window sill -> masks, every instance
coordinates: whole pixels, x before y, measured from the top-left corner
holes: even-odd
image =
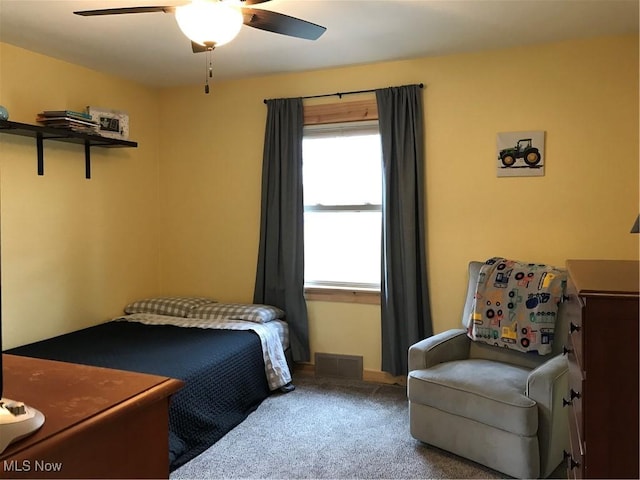
[[[380,292],[375,290],[340,288],[312,287],[305,287],[305,299],[309,301],[317,301],[340,302],[350,303],[371,304],[380,304]]]

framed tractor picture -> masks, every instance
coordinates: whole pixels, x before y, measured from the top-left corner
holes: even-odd
[[[519,132],[505,132],[497,134],[497,176],[502,177],[525,176],[544,176],[544,147],[545,131],[521,131]]]

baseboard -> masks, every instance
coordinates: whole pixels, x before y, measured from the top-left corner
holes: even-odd
[[[301,374],[306,375],[315,376],[315,365],[308,363],[295,362],[294,364],[293,371],[294,374]]]
[[[406,386],[406,376],[394,376],[386,372],[364,369],[363,372],[363,381],[375,383],[392,384],[396,384]],[[303,363],[294,363],[294,373],[315,376],[315,365],[310,363],[305,362]]]
[[[363,372],[363,380],[370,382],[390,384],[396,384],[406,386],[407,380],[406,376],[395,376],[385,372],[373,370],[366,370],[366,368]]]

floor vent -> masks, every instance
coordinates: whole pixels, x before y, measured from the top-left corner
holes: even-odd
[[[363,376],[363,356],[342,355],[322,353],[315,353],[315,374],[318,376],[326,376],[362,380]]]

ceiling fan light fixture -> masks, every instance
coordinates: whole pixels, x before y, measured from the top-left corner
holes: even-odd
[[[243,15],[238,8],[216,0],[195,0],[191,3],[183,6],[176,7],[175,17],[179,27],[189,39],[199,44],[209,46],[221,46],[233,40],[238,34],[243,23]]]

